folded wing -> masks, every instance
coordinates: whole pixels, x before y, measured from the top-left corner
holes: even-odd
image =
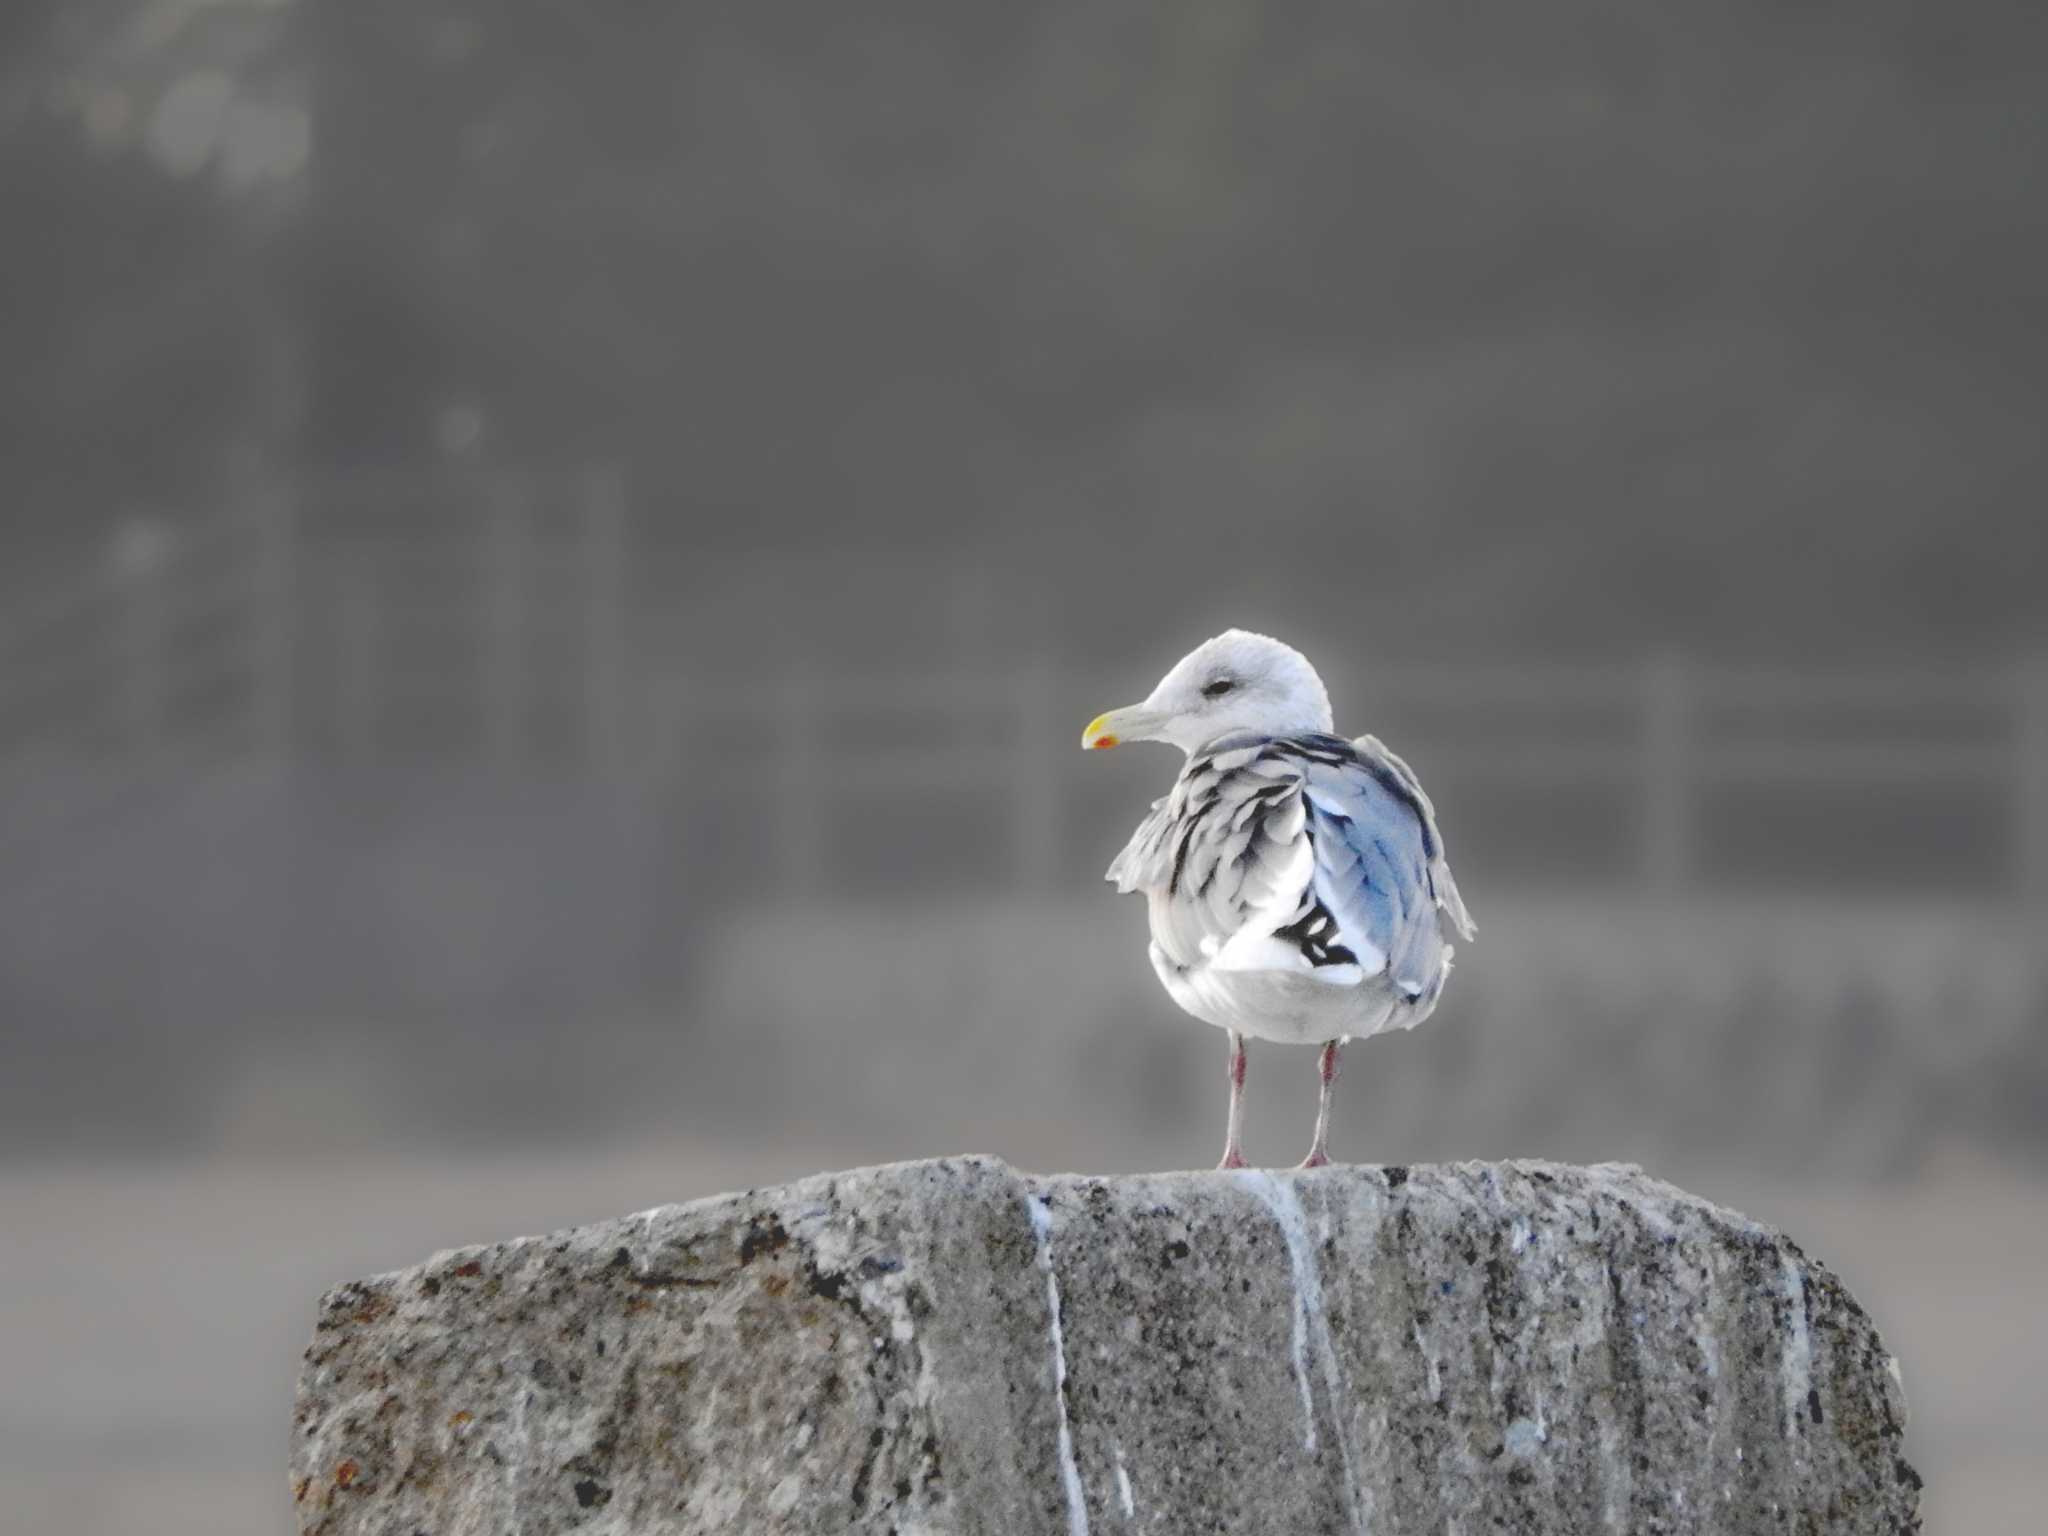
[[[1158,803],[1108,873],[1122,891],[1144,890],[1151,900],[1154,936],[1176,965],[1231,971],[1286,971],[1339,987],[1384,974],[1405,995],[1418,999],[1440,988],[1449,959],[1439,916],[1467,938],[1473,930],[1447,865],[1430,804],[1408,767],[1370,736],[1353,743],[1325,735],[1223,742],[1192,760],[1169,797]]]

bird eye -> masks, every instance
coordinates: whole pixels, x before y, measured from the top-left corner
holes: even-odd
[[[1206,685],[1202,690],[1203,697],[1212,699],[1219,698],[1231,692],[1236,685],[1232,679],[1220,679]]]

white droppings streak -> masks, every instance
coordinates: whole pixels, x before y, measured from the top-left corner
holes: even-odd
[[[531,1447],[526,1413],[531,1394],[530,1389],[521,1389],[516,1400],[513,1418],[513,1437],[517,1447],[515,1454],[507,1459],[505,1469],[509,1509],[508,1520],[515,1529],[520,1522],[520,1477],[531,1460]]]
[[[1300,1391],[1304,1426],[1304,1449],[1313,1454],[1319,1447],[1312,1386],[1307,1363],[1310,1306],[1321,1312],[1320,1278],[1307,1242],[1299,1204],[1291,1188],[1284,1189],[1264,1170],[1247,1170],[1240,1176],[1278,1220],[1288,1250],[1293,1280],[1294,1299],[1292,1341],[1293,1369]]]
[[[1441,1374],[1438,1359],[1425,1340],[1419,1322],[1411,1325],[1416,1346],[1426,1365],[1429,1393],[1432,1401],[1441,1401],[1443,1393]]]
[[[1622,1432],[1618,1416],[1618,1406],[1612,1394],[1597,1394],[1593,1402],[1601,1466],[1606,1470],[1600,1480],[1603,1528],[1614,1536],[1621,1536],[1626,1529],[1622,1519],[1633,1497],[1633,1474],[1631,1464],[1623,1452]],[[1606,1340],[1625,1326],[1609,1298],[1603,1297],[1599,1309],[1586,1308],[1587,1320],[1595,1325],[1594,1339]],[[1597,1199],[1591,1209],[1598,1210]]]
[[[1783,1368],[1786,1429],[1789,1436],[1802,1421],[1811,1387],[1812,1345],[1807,1316],[1804,1274],[1788,1255],[1780,1255],[1789,1316],[1783,1352]]]
[[[1051,1218],[1049,1205],[1041,1198],[1026,1196],[1035,1239],[1038,1265],[1046,1278],[1054,1377],[1058,1454],[1068,1514],[1070,1536],[1087,1536],[1090,1530],[1083,1487],[1075,1458],[1064,1394],[1066,1367],[1061,1317],[1061,1301],[1051,1254]]]
[[[1294,1367],[1300,1385],[1306,1426],[1304,1448],[1313,1453],[1318,1445],[1311,1387],[1306,1368],[1307,1347],[1313,1342],[1318,1355],[1343,1470],[1343,1489],[1354,1530],[1366,1530],[1358,1499],[1359,1489],[1351,1446],[1343,1430],[1343,1409],[1346,1402],[1324,1306],[1320,1274],[1305,1214],[1292,1182],[1283,1181],[1264,1170],[1243,1170],[1236,1177],[1268,1208],[1279,1226],[1288,1251],[1296,1299],[1293,1345]]]
[[[1135,1517],[1135,1509],[1132,1488],[1125,1466],[1122,1449],[1119,1444],[1115,1450],[1115,1473],[1121,1510],[1127,1520]]]
[[[1713,1381],[1720,1378],[1721,1362],[1717,1339],[1707,1326],[1703,1325],[1695,1332],[1695,1340],[1701,1354],[1707,1376]]]

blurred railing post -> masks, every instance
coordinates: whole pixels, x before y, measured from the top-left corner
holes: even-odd
[[[1642,775],[1643,876],[1650,891],[1667,896],[1682,890],[1692,873],[1690,742],[1693,688],[1691,674],[1682,659],[1672,655],[1651,657],[1644,670]]]
[[[346,759],[358,765],[367,762],[376,745],[376,671],[379,659],[381,607],[372,561],[367,551],[349,551],[339,558],[338,631],[338,732]]]
[[[666,677],[661,687],[649,691],[648,749],[648,777],[667,786],[670,796],[687,783],[690,770],[689,758],[692,741],[692,707],[695,674],[678,669]]]
[[[494,765],[503,771],[517,765],[526,753],[528,728],[526,580],[530,486],[523,478],[500,477],[492,481],[485,609],[485,683],[486,727]]]
[[[293,635],[295,592],[295,516],[291,496],[273,481],[262,482],[244,493],[243,513],[249,519],[259,550],[253,621],[250,626],[255,735],[258,748],[281,761],[290,753],[294,672]]]
[[[625,506],[621,477],[614,467],[592,473],[587,480],[583,504],[586,743],[588,763],[604,774],[616,773],[623,754],[623,722],[625,650]]]
[[[2023,898],[2035,907],[2048,908],[2048,649],[2024,657],[2016,671],[2015,724],[2015,760],[2019,883]]]
[[[783,679],[780,700],[782,716],[775,737],[782,755],[777,777],[781,803],[767,808],[774,821],[778,870],[786,899],[812,901],[821,895],[826,814],[817,712],[820,695],[805,672],[793,668]]]
[[[1020,887],[1037,893],[1051,890],[1056,876],[1060,819],[1058,795],[1061,765],[1051,754],[1058,731],[1054,722],[1055,692],[1052,672],[1043,657],[1028,661],[1016,679],[1013,691],[1015,707],[1010,759],[1013,771],[1012,806],[1014,856]]]
[[[120,694],[121,734],[128,750],[137,757],[154,759],[163,743],[165,696],[164,665],[165,624],[164,587],[168,533],[155,521],[135,521],[121,528],[112,553],[120,591]]]

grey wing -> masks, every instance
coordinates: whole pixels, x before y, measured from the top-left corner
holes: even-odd
[[[1392,779],[1417,811],[1421,824],[1432,893],[1436,903],[1460,937],[1469,942],[1476,938],[1476,929],[1453,878],[1431,800],[1408,765],[1371,734],[1356,738],[1352,745],[1369,768]]]
[[[1368,738],[1354,745],[1359,757],[1347,762],[1312,760],[1307,777],[1308,835],[1314,849],[1314,896],[1334,925],[1333,951],[1351,956],[1364,975],[1385,974],[1408,998],[1421,999],[1440,989],[1450,958],[1442,920],[1447,919],[1461,936],[1471,936],[1470,921],[1450,875],[1430,804],[1409,769],[1377,742]]]

